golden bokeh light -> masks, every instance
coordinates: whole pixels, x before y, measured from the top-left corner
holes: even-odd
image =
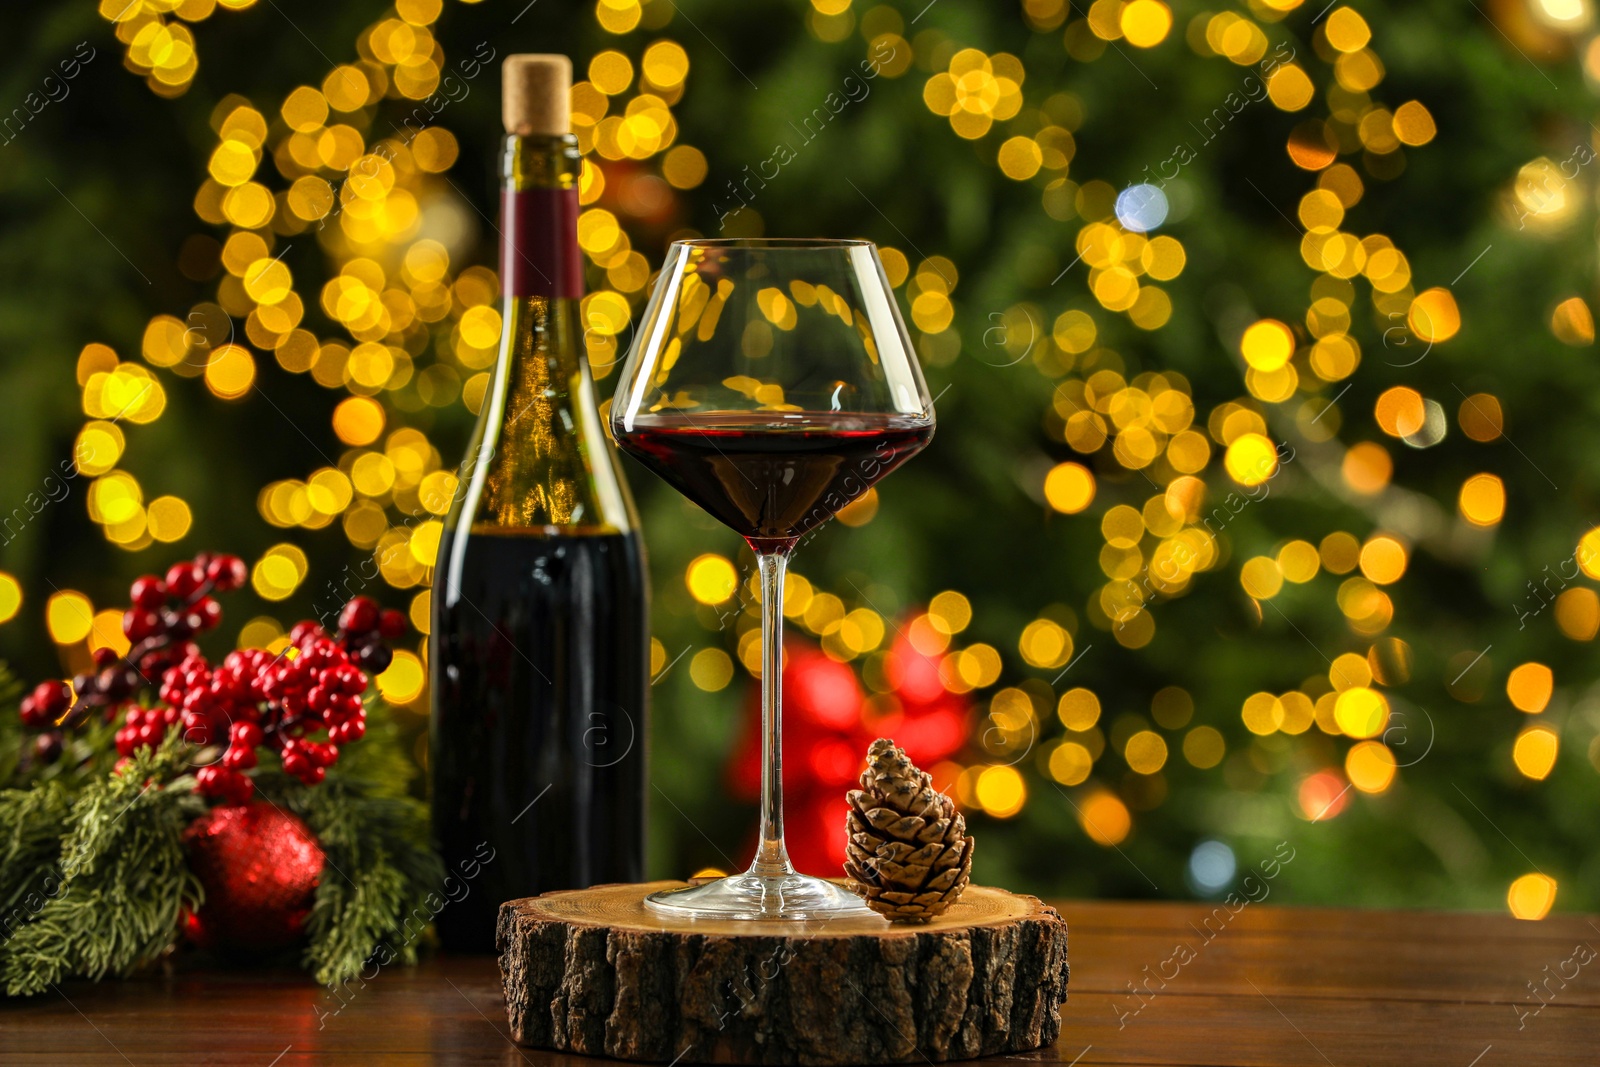
[[[733,596],[738,587],[738,575],[732,563],[723,556],[708,553],[695,558],[688,566],[685,573],[685,583],[692,597],[700,603],[710,605],[723,603]]]
[[[1247,560],[1241,568],[1240,577],[1241,584],[1247,594],[1257,600],[1262,600],[1274,598],[1282,588],[1284,576],[1278,562],[1271,557],[1259,556]]]
[[[1096,790],[1077,804],[1077,814],[1080,825],[1087,836],[1096,843],[1108,847],[1118,845],[1126,839],[1132,827],[1132,817],[1125,803],[1115,795],[1105,790]]]
[[[1371,38],[1371,31],[1364,18],[1351,7],[1340,7],[1327,16],[1322,29],[1327,42],[1341,52],[1348,53],[1356,52],[1365,47]]]
[[[1550,325],[1553,334],[1565,344],[1575,347],[1591,345],[1595,339],[1595,326],[1593,313],[1586,302],[1580,297],[1571,297],[1557,305],[1552,313]]]
[[[1454,297],[1447,288],[1434,288],[1421,293],[1413,300],[1407,313],[1407,322],[1412,333],[1421,340],[1430,344],[1447,341],[1456,335],[1461,327],[1460,311]]]
[[[1352,535],[1343,531],[1336,531],[1325,536],[1319,546],[1319,553],[1323,567],[1333,574],[1340,575],[1347,574],[1358,566],[1361,546],[1359,541]]]
[[[427,679],[426,670],[420,659],[412,652],[402,649],[395,651],[389,667],[375,677],[375,682],[384,699],[395,705],[409,705],[423,694]]]
[[[1335,706],[1335,719],[1341,731],[1352,738],[1361,739],[1373,738],[1381,734],[1387,724],[1390,712],[1388,703],[1382,694],[1364,685],[1359,685],[1346,689],[1338,695]]]
[[[1542,873],[1529,873],[1518,877],[1510,884],[1507,894],[1507,906],[1513,917],[1523,920],[1535,921],[1544,919],[1554,905],[1558,886],[1554,879]]]
[[[1160,0],[1134,0],[1122,7],[1120,18],[1120,28],[1122,35],[1132,46],[1143,48],[1152,48],[1166,38],[1172,27],[1173,17],[1171,9]]]
[[[1559,735],[1550,727],[1543,725],[1529,725],[1519,733],[1514,744],[1512,754],[1517,770],[1531,780],[1542,780],[1547,778],[1553,769],[1559,753],[1560,743]]]
[[[1276,563],[1284,579],[1297,584],[1303,584],[1315,578],[1321,567],[1321,558],[1317,547],[1305,540],[1294,540],[1286,544],[1279,550]]]
[[[1462,516],[1471,524],[1485,527],[1497,524],[1504,518],[1506,504],[1505,488],[1501,479],[1494,474],[1481,473],[1469,477],[1463,484],[1458,497],[1458,508]]]
[[[1080,687],[1069,690],[1062,695],[1058,703],[1057,714],[1063,725],[1069,730],[1080,732],[1089,730],[1098,722],[1101,712],[1101,706],[1098,697],[1090,690]]]
[[[16,616],[23,603],[23,592],[20,584],[14,576],[5,572],[0,572],[0,623],[8,622]]]
[[[1167,744],[1160,734],[1150,730],[1143,730],[1135,733],[1129,738],[1124,747],[1124,757],[1130,768],[1137,773],[1149,775],[1159,772],[1167,762],[1168,752]]]
[[[1064,741],[1051,749],[1048,761],[1048,771],[1052,778],[1063,785],[1071,786],[1080,784],[1087,779],[1093,768],[1094,759],[1088,748],[1076,742]]]
[[[1293,333],[1285,324],[1271,319],[1259,321],[1247,328],[1241,340],[1241,353],[1246,362],[1254,369],[1268,372],[1277,370],[1285,365],[1293,354],[1295,345]]]
[[[1426,416],[1423,397],[1415,390],[1401,385],[1387,390],[1378,397],[1374,410],[1375,419],[1382,430],[1391,436],[1405,438],[1417,433],[1423,427]]]
[[[85,639],[89,635],[93,625],[94,609],[88,597],[74,590],[65,590],[52,593],[46,604],[46,625],[52,640],[59,645],[74,644]]]
[[[1235,482],[1248,487],[1259,485],[1270,479],[1278,470],[1278,453],[1270,440],[1261,433],[1244,433],[1229,444],[1224,457],[1224,465],[1229,475]]]
[[[1513,706],[1526,713],[1535,714],[1543,711],[1550,701],[1553,691],[1553,673],[1548,666],[1534,661],[1516,666],[1509,674],[1506,685],[1507,694]]]
[[[1363,545],[1360,555],[1360,567],[1363,574],[1371,581],[1379,585],[1391,584],[1399,580],[1405,572],[1408,562],[1408,550],[1398,538],[1390,535],[1375,535]]]
[[[1375,442],[1361,442],[1347,449],[1341,465],[1341,476],[1346,485],[1355,493],[1368,496],[1382,492],[1388,486],[1393,473],[1393,462],[1386,449]]]
[[[187,536],[193,520],[191,509],[187,503],[177,496],[168,495],[155,498],[149,503],[146,516],[148,532],[154,540],[166,543],[178,541]]]
[[[1240,719],[1251,733],[1261,736],[1268,736],[1280,729],[1285,719],[1285,709],[1281,699],[1270,693],[1258,692],[1246,698],[1241,705]]]
[[[732,680],[734,671],[732,658],[720,648],[706,648],[696,652],[690,660],[688,673],[693,684],[700,689],[709,692],[718,691],[726,687]]]
[[[267,600],[275,601],[285,599],[292,595],[308,574],[309,562],[303,550],[293,544],[281,543],[268,549],[251,569],[251,584],[257,594]]]
[[[1387,791],[1397,774],[1397,763],[1392,751],[1380,741],[1360,741],[1346,753],[1345,766],[1346,774],[1353,787],[1370,794],[1378,794]]]
[[[1053,509],[1064,514],[1076,514],[1087,508],[1094,498],[1096,490],[1095,479],[1088,469],[1077,463],[1064,462],[1057,465],[1048,472],[1044,484],[1045,499]]]
[[[1018,813],[1025,804],[1027,793],[1026,784],[1020,773],[1010,766],[994,765],[984,768],[977,777],[973,787],[977,802],[984,812],[996,818],[1008,818]]]
[[[1600,595],[1588,588],[1576,587],[1565,590],[1556,598],[1555,609],[1557,624],[1564,636],[1575,641],[1592,641],[1600,631]]]
[[[1184,758],[1192,765],[1200,769],[1209,769],[1218,765],[1226,752],[1226,743],[1221,733],[1211,726],[1199,726],[1189,731],[1185,736],[1183,743]]]

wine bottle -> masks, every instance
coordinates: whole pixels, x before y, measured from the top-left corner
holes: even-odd
[[[435,918],[443,943],[457,951],[493,951],[496,911],[508,899],[554,890],[643,878],[649,645],[647,574],[633,503],[597,407],[581,326],[582,265],[576,239],[580,156],[569,118],[570,61],[562,55],[516,55],[505,61],[501,274],[504,334],[440,543],[432,597],[430,762],[434,835],[458,889]]]

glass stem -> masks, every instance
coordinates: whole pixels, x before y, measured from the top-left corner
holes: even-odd
[[[783,646],[783,588],[788,556],[787,551],[757,554],[762,594],[762,707],[763,729],[760,837],[757,852],[748,873],[762,877],[779,877],[795,873],[784,844],[783,818],[782,749],[781,718]]]

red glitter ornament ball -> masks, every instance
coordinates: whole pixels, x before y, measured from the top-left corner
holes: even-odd
[[[197,913],[186,913],[182,922],[186,937],[200,947],[224,951],[268,952],[288,948],[301,939],[324,862],[324,852],[303,820],[264,801],[251,804],[217,806],[189,826],[184,836],[190,866],[204,888],[205,900]]]

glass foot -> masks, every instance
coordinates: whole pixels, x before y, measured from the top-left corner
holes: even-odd
[[[702,885],[655,893],[645,899],[650,910],[677,918],[703,918],[769,920],[804,920],[870,916],[874,914],[862,899],[841,886],[823,879],[794,873],[775,876],[762,876],[747,873],[725,877]]]

